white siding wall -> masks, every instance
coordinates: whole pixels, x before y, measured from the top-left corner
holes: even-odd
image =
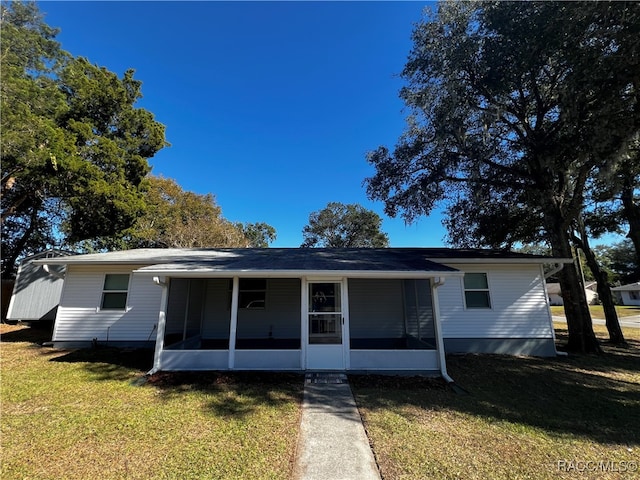
[[[165,335],[169,335],[178,334],[182,335],[184,331],[184,319],[187,303],[187,293],[189,289],[189,279],[176,278],[170,280],[166,317]]]
[[[155,327],[157,323],[161,297],[161,289],[153,283],[151,278],[131,275],[127,302],[128,306],[127,311],[104,310],[100,312],[100,308],[105,273],[130,273],[141,266],[114,266],[106,268],[102,266],[91,266],[69,265],[54,328],[53,341],[90,341],[95,338],[103,343],[108,337],[109,341],[155,341]]]
[[[629,291],[620,291],[622,292],[617,292],[621,294],[621,296],[623,305],[628,306],[640,306],[640,299],[637,299],[631,298],[631,292]]]
[[[207,286],[202,328],[202,337],[209,339],[229,339],[231,293],[229,288],[231,279],[207,279]]]
[[[268,338],[270,330],[274,338],[300,338],[301,333],[300,316],[301,309],[300,302],[300,279],[277,279],[267,279],[266,309],[242,309],[238,310],[237,338],[241,339],[252,338]]]
[[[402,280],[386,279],[349,279],[349,325],[351,338],[403,338],[405,333]]]
[[[456,264],[451,266],[465,272],[487,272],[492,309],[465,309],[463,279],[450,278],[438,289],[443,337],[448,338],[552,338],[550,317],[540,265],[460,265]]]
[[[14,320],[38,320],[43,319],[50,320],[54,319],[55,309],[59,303],[63,286],[64,280],[50,275],[43,270],[41,266],[28,261],[20,265],[17,275],[7,314],[7,319]],[[49,269],[64,276],[64,266],[52,265]]]

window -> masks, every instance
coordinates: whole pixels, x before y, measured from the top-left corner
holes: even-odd
[[[487,277],[487,273],[466,273],[464,277],[465,303],[467,308],[491,308],[490,296]]]
[[[264,309],[266,302],[266,295],[267,283],[266,279],[239,279],[239,299],[238,307],[242,309]]]
[[[101,309],[106,310],[123,310],[126,308],[129,279],[129,274],[106,274],[105,278],[101,304]]]

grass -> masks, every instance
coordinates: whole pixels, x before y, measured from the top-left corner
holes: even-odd
[[[47,339],[47,333],[24,327],[1,324],[2,339],[0,363],[1,433],[0,441],[2,460],[0,477],[4,479],[32,478],[43,479],[161,479],[286,478],[290,476],[297,438],[303,383],[299,374],[240,374],[188,373],[158,374],[141,386],[140,381],[151,365],[151,356],[147,351],[102,349],[71,351],[39,347],[38,342]]]
[[[616,306],[616,309],[619,319],[624,319],[624,317],[635,316],[640,316],[640,307],[634,306]],[[589,308],[593,319],[605,319],[603,308],[601,305],[590,305]],[[550,306],[552,315],[557,316],[564,316],[565,314],[563,306]]]
[[[302,398],[302,382],[299,375],[246,373],[222,374],[205,373],[157,374],[142,386],[138,383],[152,363],[148,352],[136,350],[55,350],[37,345],[48,338],[48,332],[1,324],[0,393],[2,420],[0,424],[1,478],[74,479],[111,479],[290,478],[292,471]],[[633,478],[629,472],[561,471],[557,462],[635,462],[640,448],[640,329],[623,329],[630,347],[616,348],[603,344],[607,353],[599,356],[574,356],[545,359],[488,355],[449,356],[449,372],[470,394],[457,396],[439,379],[363,376],[350,376],[351,384],[384,479],[474,479]],[[566,325],[558,323],[556,327],[559,343],[566,337]],[[607,328],[595,324],[595,333],[605,341]]]
[[[640,329],[623,329],[630,348],[615,348],[605,345],[606,355],[573,356],[548,359],[486,355],[448,356],[448,372],[470,394],[456,395],[442,381],[415,378],[351,377],[351,384],[384,479],[482,479],[633,478],[637,473],[597,471],[597,464],[589,464],[596,471],[587,471],[583,464],[557,462],[586,462],[638,462],[640,450]],[[596,333],[603,341],[607,338],[605,326],[595,326]],[[567,332],[558,324],[558,337],[561,342]],[[611,463],[612,468],[623,469],[623,463]],[[581,465],[584,471],[569,470]]]

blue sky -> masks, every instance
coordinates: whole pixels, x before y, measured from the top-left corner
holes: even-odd
[[[130,67],[136,70],[135,78],[143,82],[140,106],[152,112],[166,127],[166,137],[171,144],[150,160],[155,174],[175,179],[185,190],[214,194],[227,219],[243,222],[266,222],[275,227],[279,236],[273,246],[299,246],[310,212],[324,208],[328,202],[358,203],[379,213],[384,219],[383,230],[389,234],[392,246],[441,246],[445,232],[438,213],[407,227],[402,220],[384,217],[382,202],[369,202],[361,182],[374,171],[365,160],[366,152],[382,144],[393,146],[404,128],[405,111],[397,93],[402,85],[399,75],[411,48],[411,33],[426,4],[420,2],[39,2],[48,24],[62,29],[57,38],[64,49],[121,75]]]

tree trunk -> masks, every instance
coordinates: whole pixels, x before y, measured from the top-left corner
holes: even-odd
[[[568,330],[568,341],[565,347],[567,351],[583,353],[601,353],[601,349],[593,331],[591,318],[585,293],[575,263],[565,265],[558,275],[563,298],[564,307]],[[572,258],[571,246],[568,233],[561,228],[548,229],[548,236],[554,257],[562,258]]]
[[[631,180],[633,176],[627,176],[624,181],[621,195],[621,199],[623,207],[623,214],[629,226],[628,238],[630,238],[635,248],[638,265],[640,265],[640,206],[636,205],[634,201],[634,186]]]
[[[609,335],[610,342],[617,345],[622,345],[626,344],[619,322],[611,290],[608,281],[608,275],[606,271],[602,270],[593,252],[590,247],[585,229],[581,225],[580,237],[574,235],[573,239],[577,246],[582,250],[585,255],[587,264],[596,280],[598,297],[602,304],[606,321],[606,325]]]

